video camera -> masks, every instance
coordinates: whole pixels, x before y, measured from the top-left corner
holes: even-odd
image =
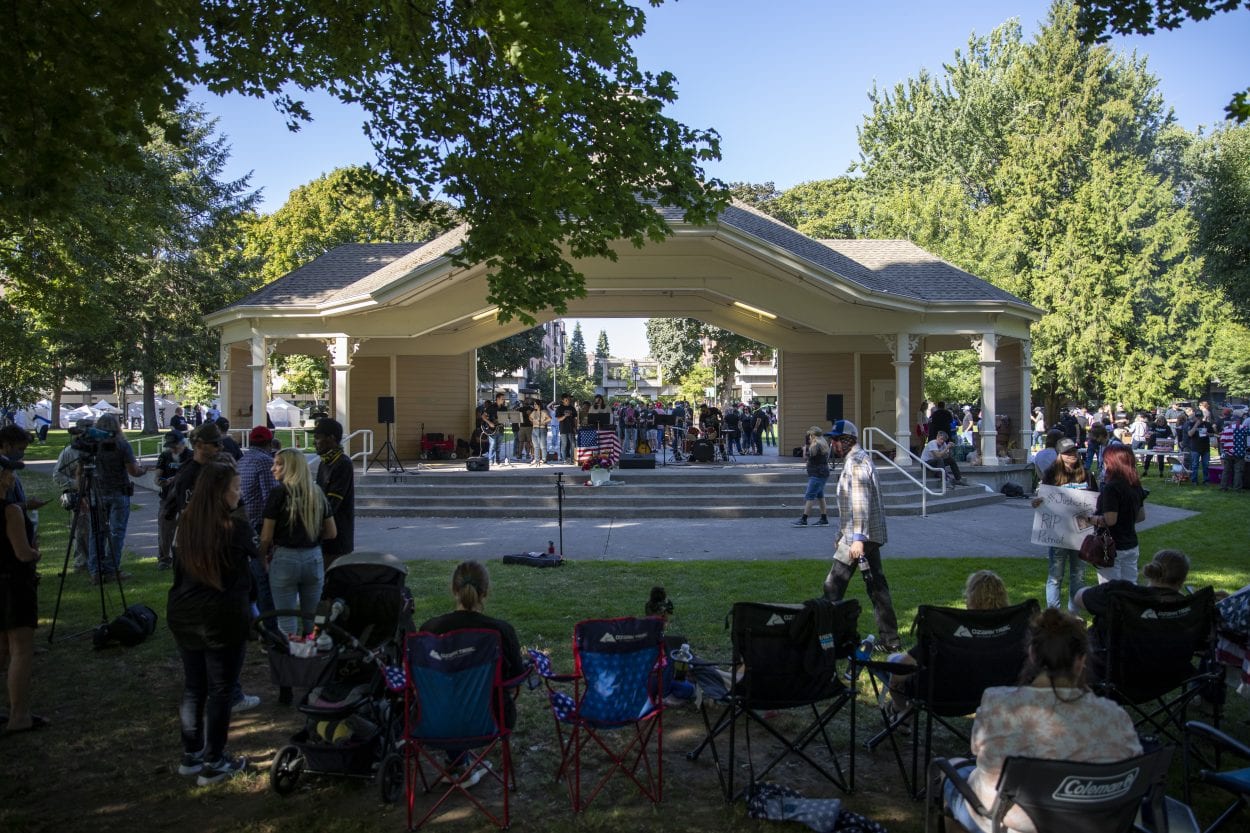
[[[70,427],[68,432],[72,438],[70,446],[82,455],[94,455],[99,451],[102,444],[115,443],[115,433],[91,426],[86,428]]]

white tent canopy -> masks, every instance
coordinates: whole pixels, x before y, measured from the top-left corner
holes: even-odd
[[[120,414],[121,410],[102,398],[90,408],[98,415],[106,413],[116,414]]]
[[[86,418],[93,419],[96,417],[96,413],[90,408],[86,406],[81,406],[72,410],[62,412],[61,423],[61,427],[68,428],[72,426],[80,419]]]
[[[303,410],[280,397],[277,397],[266,404],[266,412],[275,427],[298,427],[302,425],[303,419]]]

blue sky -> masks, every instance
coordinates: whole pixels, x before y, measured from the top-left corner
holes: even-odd
[[[1020,19],[1028,38],[1050,8],[1045,0],[879,0],[869,3],[846,0],[670,0],[658,9],[647,9],[647,32],[634,46],[642,67],[671,70],[678,79],[679,100],[668,112],[691,127],[714,127],[721,135],[723,160],[707,167],[707,173],[726,181],[773,182],[780,188],[839,175],[858,159],[856,131],[868,109],[867,94],[874,84],[886,89],[926,68],[936,74],[973,33],[985,34],[1012,16]],[[373,161],[373,154],[360,128],[364,115],[323,95],[307,96],[315,121],[297,133],[287,131],[282,117],[267,102],[201,93],[199,97],[233,147],[228,177],[251,175],[251,186],[263,189],[263,210],[280,208],[290,190],[340,166]],[[1182,125],[1191,129],[1223,121],[1223,109],[1232,93],[1250,85],[1250,13],[1240,9],[1175,31],[1112,40],[1114,49],[1146,55],[1165,99]],[[607,329],[614,355],[645,355],[642,322],[586,321],[582,322],[588,344],[593,345],[599,329]]]

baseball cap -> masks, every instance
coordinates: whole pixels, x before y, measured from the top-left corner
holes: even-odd
[[[273,437],[272,431],[266,425],[257,425],[252,428],[249,435],[249,444],[266,444],[272,441]]]
[[[1076,443],[1070,438],[1065,437],[1057,442],[1055,446],[1056,452],[1058,454],[1063,454],[1075,450],[1077,447]]]
[[[835,421],[826,436],[834,437],[843,436],[858,437],[858,428],[854,423],[848,420],[843,419]]]
[[[222,439],[222,435],[220,430],[214,422],[206,422],[194,430],[191,435],[191,439],[193,443],[221,444]]]

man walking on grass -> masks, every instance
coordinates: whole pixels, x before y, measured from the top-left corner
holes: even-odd
[[[869,452],[858,445],[858,427],[848,420],[836,420],[829,434],[833,454],[843,459],[844,463],[836,491],[840,522],[832,565],[824,582],[824,596],[830,600],[840,601],[844,596],[852,575],[858,566],[864,578],[878,627],[877,649],[890,653],[901,649],[896,616],[880,555],[880,548],[887,540],[884,510],[874,466]]]

